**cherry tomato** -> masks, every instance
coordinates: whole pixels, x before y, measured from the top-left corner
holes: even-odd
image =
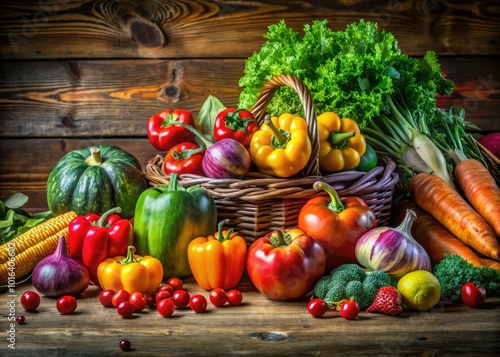
[[[130,351],[131,349],[131,344],[129,340],[128,340],[125,339],[120,341],[119,346],[122,351]]]
[[[179,290],[183,288],[183,282],[179,278],[173,277],[167,281],[168,286],[169,285],[173,287],[174,291]]]
[[[157,292],[163,291],[167,291],[171,293],[172,295],[174,291],[174,289],[171,285],[167,284],[163,284],[158,288]]]
[[[137,311],[141,311],[147,306],[147,302],[142,293],[140,292],[133,292],[130,296],[128,301],[134,306],[136,312]]]
[[[112,296],[112,304],[114,307],[118,307],[119,304],[124,301],[128,301],[130,294],[127,290],[123,289],[119,290]]]
[[[226,296],[226,292],[222,289],[221,288],[218,288],[214,289],[210,292],[209,297],[211,302],[214,306],[219,307],[223,306],[226,302],[227,300]]]
[[[157,292],[157,293],[155,297],[155,301],[157,305],[162,300],[166,299],[170,299],[172,296],[172,295],[169,291],[165,290],[164,290]]]
[[[199,313],[205,311],[207,307],[207,302],[206,298],[202,295],[198,294],[194,294],[196,295],[191,296],[189,304],[190,307],[194,312]]]
[[[106,307],[113,307],[112,298],[115,293],[113,290],[107,289],[108,290],[103,290],[101,291],[99,296],[99,300],[102,305]]]
[[[322,299],[321,298],[317,298],[310,301],[309,302],[307,307],[308,311],[312,316],[317,317],[323,316],[328,310],[328,306],[326,302]]]
[[[76,310],[77,306],[77,301],[75,297],[68,295],[60,297],[57,301],[56,306],[58,311],[62,314],[69,314]]]
[[[341,303],[340,310],[340,314],[343,318],[348,319],[353,319],[358,315],[360,311],[360,307],[358,303],[355,301],[350,300],[346,300]]]
[[[175,310],[175,306],[174,302],[170,299],[163,299],[157,303],[157,310],[163,317],[167,317],[171,316],[174,312]]]
[[[22,294],[22,295],[20,300],[21,304],[25,310],[29,311],[33,311],[37,309],[40,304],[41,299],[40,298],[40,297],[36,292],[32,291],[27,291]]]
[[[241,304],[243,297],[240,291],[235,289],[232,289],[226,293],[226,297],[229,304],[233,306],[236,306]]]
[[[477,308],[481,306],[484,302],[486,298],[486,289],[482,286],[477,286],[472,282],[466,282],[461,288],[461,299],[464,304],[468,306],[473,308]]]
[[[171,300],[173,301],[176,307],[181,308],[188,306],[190,299],[190,295],[186,290],[182,289],[178,290],[176,290],[172,296]]]
[[[150,307],[154,305],[155,304],[155,300],[151,294],[146,293],[144,294],[143,295],[143,296],[145,299],[148,307]]]
[[[135,308],[133,304],[128,301],[122,301],[117,307],[117,311],[120,316],[125,317],[131,317],[135,311]]]

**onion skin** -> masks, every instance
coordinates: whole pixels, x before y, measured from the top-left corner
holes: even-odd
[[[48,297],[59,297],[65,295],[77,296],[83,292],[88,288],[90,280],[89,274],[87,268],[79,261],[69,256],[66,243],[65,236],[60,236],[58,245],[54,253],[42,259],[35,268],[32,275],[32,284],[40,293]]]
[[[373,270],[381,270],[387,273],[396,279],[399,279],[407,273],[416,270],[426,270],[431,272],[431,262],[428,254],[425,250],[411,235],[411,227],[416,217],[415,213],[408,209],[406,215],[401,225],[395,228],[387,227],[377,227],[364,234],[358,241],[355,248],[356,257],[359,263],[366,268]]]
[[[202,162],[202,166],[205,176],[212,178],[242,178],[249,170],[251,162],[251,158],[247,149],[238,141],[230,138],[225,138],[209,146],[206,151]]]

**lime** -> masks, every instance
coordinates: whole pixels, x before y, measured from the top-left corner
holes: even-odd
[[[416,310],[426,310],[436,306],[440,299],[441,293],[441,287],[439,282],[433,274],[425,270],[417,270],[406,274],[398,281],[397,288],[401,295],[403,304],[407,306],[408,308]]]

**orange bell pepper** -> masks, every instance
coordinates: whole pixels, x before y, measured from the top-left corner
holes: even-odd
[[[212,290],[216,288],[220,288],[227,290],[233,288],[238,284],[242,277],[246,261],[247,245],[245,239],[231,229],[222,231],[222,227],[228,221],[224,220],[219,223],[217,232],[213,235],[206,237],[198,237],[191,241],[188,247],[188,258],[190,267],[193,275],[199,286],[206,290]]]
[[[129,293],[136,292],[148,293],[151,294],[155,292],[162,281],[163,277],[163,267],[161,262],[156,258],[149,256],[134,255],[135,250],[135,246],[129,246],[127,256],[117,256],[113,258],[108,258],[99,264],[97,273],[100,286],[104,289],[110,289],[116,292],[121,289],[126,289]]]

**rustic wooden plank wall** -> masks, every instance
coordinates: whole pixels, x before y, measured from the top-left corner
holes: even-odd
[[[467,119],[475,123],[484,131],[499,131],[500,78],[498,62],[500,55],[500,6],[498,1],[447,1],[443,0],[375,1],[354,0],[349,2],[316,0],[298,1],[232,1],[156,0],[134,1],[35,0],[27,1],[4,0],[0,4],[0,147],[2,163],[0,167],[0,196],[14,189],[30,194],[30,205],[38,210],[46,208],[44,190],[47,177],[52,167],[69,150],[97,144],[115,144],[134,154],[143,165],[157,153],[147,140],[146,123],[149,116],[164,108],[175,107],[191,110],[195,114],[208,95],[215,95],[227,105],[235,105],[239,95],[238,79],[242,76],[245,59],[260,48],[268,26],[284,18],[288,25],[298,30],[315,19],[328,19],[332,29],[338,30],[361,18],[378,22],[379,26],[395,35],[403,52],[418,57],[431,49],[438,54],[443,69],[456,84],[456,91],[451,97],[439,100],[441,106],[457,105],[467,109]]]

